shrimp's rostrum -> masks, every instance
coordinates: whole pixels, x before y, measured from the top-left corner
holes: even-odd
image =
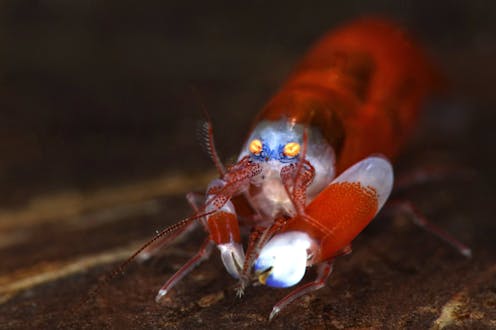
[[[379,211],[387,200],[393,187],[393,170],[391,164],[413,129],[423,102],[437,87],[437,75],[418,47],[395,25],[383,20],[363,19],[337,29],[324,36],[309,52],[286,82],[259,114],[235,164],[209,185],[204,199],[194,206],[196,213],[180,230],[196,222],[201,222],[209,235],[200,251],[161,288],[157,300],[167,294],[175,283],[209,255],[212,246],[218,246],[225,269],[239,281],[238,293],[253,281],[273,287],[290,287],[300,282],[307,267],[318,265],[318,279],[294,290],[274,307],[271,318],[292,300],[323,286],[331,271],[334,257],[351,252],[350,243],[367,225]],[[245,251],[239,226],[247,226],[252,232]]]

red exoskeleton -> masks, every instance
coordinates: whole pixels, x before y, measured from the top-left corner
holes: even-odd
[[[218,247],[225,269],[239,281],[238,294],[254,280],[271,287],[289,287],[301,282],[307,267],[318,266],[318,279],[297,288],[273,307],[271,318],[290,302],[311,291],[321,288],[332,271],[333,260],[338,256],[351,252],[350,243],[371,221],[387,201],[393,187],[393,169],[390,162],[395,158],[413,129],[423,102],[437,87],[437,75],[422,53],[397,26],[380,20],[364,19],[342,27],[326,35],[314,46],[282,87],[259,114],[235,164],[225,170],[215,152],[211,131],[208,135],[211,153],[221,176],[210,183],[203,199],[189,194],[189,199],[195,210],[195,215],[165,230],[142,250],[145,257],[196,223],[202,223],[209,234],[199,252],[162,286],[155,300],[160,301],[179,280],[210,255],[213,245]],[[247,226],[251,231],[246,251],[243,247],[239,226]],[[469,250],[452,238],[438,230],[439,235],[458,247],[462,253],[468,254]]]

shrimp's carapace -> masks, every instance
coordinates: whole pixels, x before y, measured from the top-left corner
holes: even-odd
[[[440,84],[439,76],[422,52],[401,28],[386,21],[375,19],[363,19],[328,33],[311,49],[291,76],[278,92],[257,117],[257,121],[268,120],[273,121],[285,117],[292,122],[317,127],[336,152],[338,173],[371,154],[380,153],[391,159],[395,157],[415,126],[422,103]]]

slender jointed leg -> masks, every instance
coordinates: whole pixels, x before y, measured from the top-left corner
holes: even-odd
[[[245,258],[242,270],[240,274],[238,287],[236,289],[238,298],[244,294],[244,290],[246,286],[250,280],[249,274],[254,261],[259,256],[260,250],[274,234],[278,232],[286,222],[286,219],[282,218],[277,218],[271,226],[267,227],[259,226],[255,227],[250,235],[249,240],[249,244],[247,249]]]
[[[186,199],[188,203],[196,213],[199,213],[199,211],[204,203],[205,199],[205,197],[203,193],[197,192],[190,192],[186,194]]]
[[[335,258],[350,255],[352,253],[352,249],[351,244],[349,244],[347,245],[339,251],[338,252],[334,257]]]
[[[191,231],[197,227],[198,222],[192,222],[187,225],[179,229],[172,234],[161,238],[151,244],[140,253],[137,258],[138,260],[143,261],[148,259],[159,251],[159,250],[167,245],[180,236],[187,233]],[[186,196],[187,201],[196,213],[198,213],[203,203],[204,199],[204,195],[199,193],[190,192]]]
[[[319,265],[317,278],[313,281],[300,286],[291,292],[277,303],[275,304],[269,317],[270,322],[282,309],[295,300],[309,293],[317,290],[325,286],[326,281],[332,272],[334,259],[324,262]]]
[[[252,259],[251,257],[254,253],[255,248],[256,244],[266,229],[266,227],[262,226],[255,226],[252,230],[249,236],[247,249],[242,269],[239,278],[239,283],[235,290],[236,290],[236,296],[240,298],[243,296],[245,287],[250,280],[248,275],[251,269],[251,265]]]
[[[402,173],[395,179],[394,188],[394,192],[399,192],[414,187],[414,186],[428,183],[453,179],[458,180],[469,180],[474,178],[475,172],[469,168],[467,168],[456,166],[447,166],[440,165],[436,166],[426,166],[418,168]]]
[[[470,248],[448,233],[442,229],[435,225],[429,222],[423,214],[414,206],[412,202],[408,201],[402,201],[396,200],[389,203],[389,207],[393,209],[399,210],[406,213],[412,219],[413,223],[431,233],[447,243],[456,249],[459,253],[468,258],[472,257],[472,253]]]
[[[173,286],[202,262],[208,259],[212,251],[213,243],[208,237],[203,244],[198,252],[171,277],[167,281],[160,289],[155,299],[157,303],[168,293]]]

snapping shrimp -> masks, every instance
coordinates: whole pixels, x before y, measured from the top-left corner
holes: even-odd
[[[318,276],[316,280],[298,287],[274,306],[270,318],[296,298],[323,287],[332,270],[333,259],[351,252],[350,243],[373,219],[389,198],[394,182],[392,163],[415,127],[422,105],[439,84],[437,74],[420,49],[395,25],[382,20],[363,19],[341,27],[325,35],[309,52],[286,82],[259,114],[235,164],[226,170],[216,154],[211,129],[208,125],[209,149],[220,174],[208,187],[204,198],[188,197],[196,212],[193,216],[161,232],[143,249],[150,253],[197,222],[203,224],[208,236],[197,254],[172,276],[159,290],[156,300],[160,301],[176,283],[210,255],[215,245],[218,249],[226,271],[239,281],[238,294],[252,281],[272,287],[281,288],[294,286],[301,281],[308,267],[318,266]],[[247,250],[243,247],[240,226],[251,229]]]

